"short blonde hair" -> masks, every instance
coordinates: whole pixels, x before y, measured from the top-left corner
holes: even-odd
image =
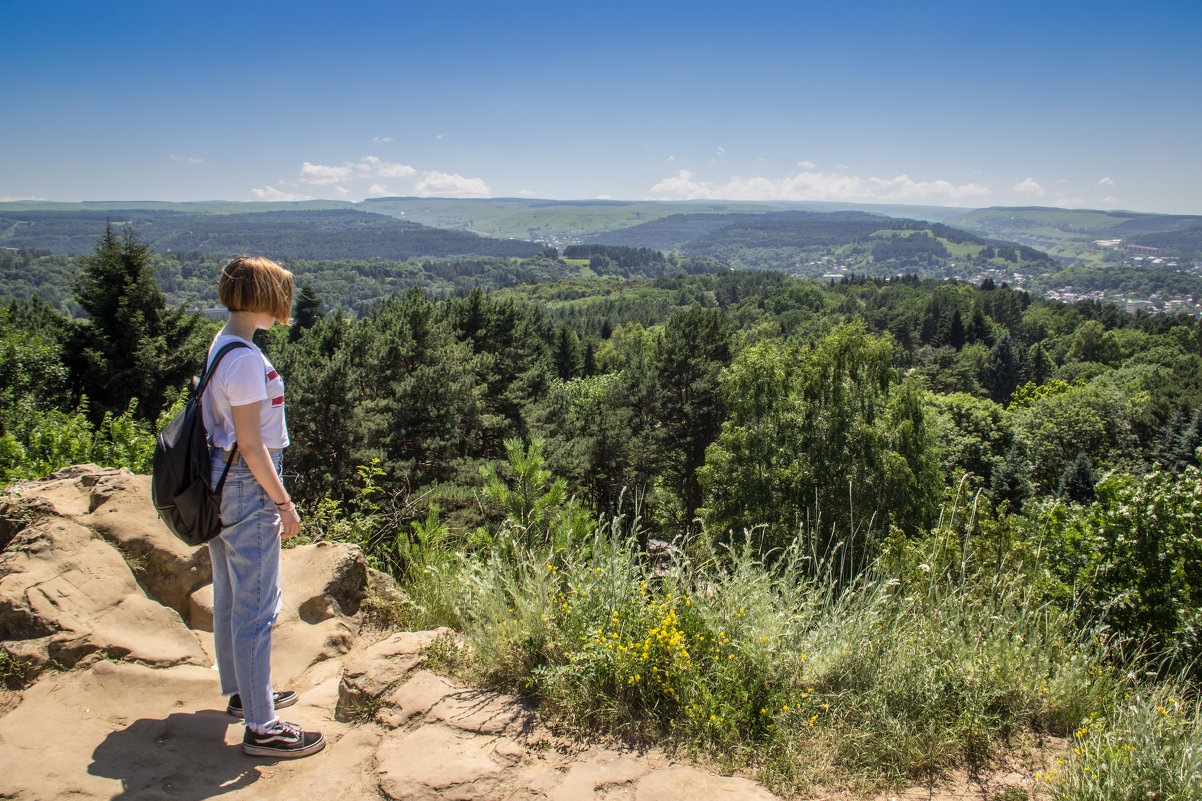
[[[293,282],[291,272],[281,267],[273,261],[261,257],[239,256],[230,261],[223,269],[218,282],[217,292],[220,302],[231,311],[270,312],[280,324],[288,326],[293,296]]]

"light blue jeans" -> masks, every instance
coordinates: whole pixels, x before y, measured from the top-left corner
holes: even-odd
[[[221,496],[222,533],[209,542],[213,576],[213,632],[222,695],[239,693],[247,725],[265,726],[276,719],[273,702],[270,659],[272,630],[282,603],[280,584],[281,522],[277,507],[240,457],[231,465]],[[215,489],[224,467],[224,451],[212,450],[211,486]],[[281,453],[272,453],[272,459],[277,473],[281,467]]]

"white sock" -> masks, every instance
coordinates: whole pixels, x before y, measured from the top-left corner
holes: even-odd
[[[251,730],[254,734],[262,736],[271,732],[276,726],[280,719],[276,718],[266,724],[262,725],[257,725],[247,724],[247,728]]]

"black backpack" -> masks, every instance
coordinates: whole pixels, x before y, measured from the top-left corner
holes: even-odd
[[[159,516],[170,531],[190,546],[199,546],[221,533],[220,496],[229,468],[228,462],[215,491],[210,491],[210,461],[208,436],[203,423],[202,404],[204,390],[222,358],[232,349],[249,346],[239,341],[223,345],[197,381],[194,377],[191,396],[184,407],[157,436],[152,465],[151,494],[154,506]]]

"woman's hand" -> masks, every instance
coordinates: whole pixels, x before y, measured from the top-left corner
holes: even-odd
[[[281,534],[281,538],[285,540],[296,536],[300,533],[301,525],[298,512],[294,504],[289,504],[287,508],[280,510],[280,516],[282,527]]]

